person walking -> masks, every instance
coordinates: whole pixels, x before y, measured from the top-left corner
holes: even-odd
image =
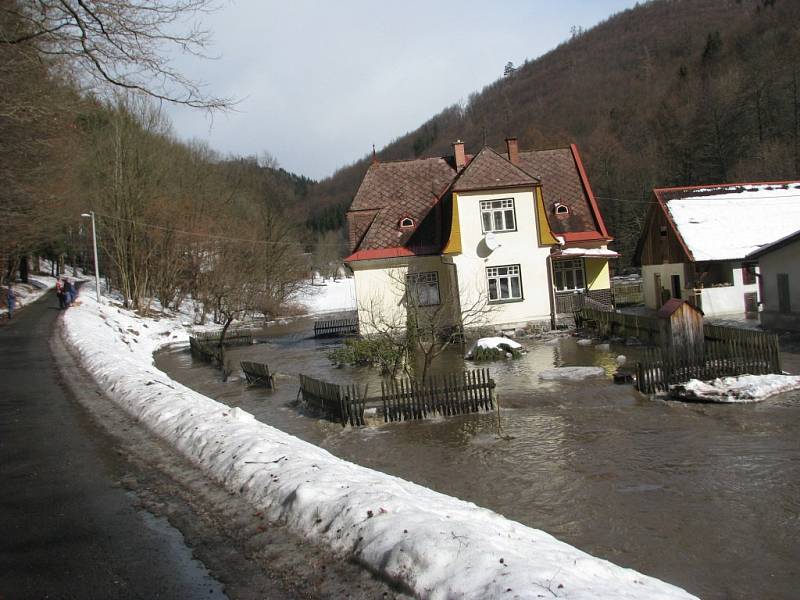
[[[66,277],[64,287],[66,299],[66,304],[65,308],[67,308],[71,305],[75,298],[76,294],[76,290],[73,283]]]
[[[9,282],[7,289],[7,295],[6,299],[7,299],[8,317],[9,321],[12,317],[12,314],[16,304],[16,296],[13,290],[12,284]]]
[[[60,309],[64,309],[66,307],[65,296],[64,282],[62,278],[58,278],[56,281],[55,287]]]

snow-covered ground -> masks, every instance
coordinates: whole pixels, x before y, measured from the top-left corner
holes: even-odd
[[[752,375],[718,378],[710,382],[705,382],[693,379],[687,383],[672,387],[669,394],[674,397],[687,400],[699,400],[726,403],[740,403],[760,401],[776,394],[800,388],[800,376],[776,375]]]
[[[62,329],[67,340],[77,349],[86,367],[113,400],[235,494],[241,494],[269,518],[285,522],[314,541],[328,545],[345,559],[354,558],[376,572],[407,587],[421,598],[530,598],[674,599],[694,597],[675,586],[591,556],[547,534],[507,519],[495,513],[398,478],[346,462],[317,447],[255,420],[250,413],[218,403],[171,380],[153,365],[153,351],[167,343],[187,340],[188,331],[179,318],[154,320],[141,318],[112,303],[97,306],[90,284],[85,285],[81,304],[65,313]],[[308,306],[329,309],[337,302],[322,295],[309,299]],[[350,281],[329,287],[337,296]]]
[[[356,310],[355,279],[351,278],[341,278],[335,281],[331,279],[316,281],[307,289],[305,294],[302,298],[298,298],[298,302],[306,307],[308,314],[315,315]]]

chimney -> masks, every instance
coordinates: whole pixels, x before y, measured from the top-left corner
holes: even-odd
[[[507,146],[508,158],[511,163],[515,165],[519,165],[519,159],[518,142],[516,137],[510,137],[505,139],[506,144]]]
[[[455,161],[456,170],[459,171],[465,167],[466,161],[466,157],[465,153],[464,144],[461,140],[457,140],[457,141],[453,143],[453,149]]]

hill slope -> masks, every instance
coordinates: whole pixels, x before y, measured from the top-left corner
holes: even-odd
[[[446,108],[416,130],[399,138],[378,152],[379,160],[448,154],[453,140],[462,138],[473,153],[485,143],[501,150],[505,136],[518,136],[521,148],[540,149],[578,143],[591,181],[619,247],[629,260],[652,187],[732,181],[794,178],[800,176],[800,42],[800,3],[784,0],[655,0],[618,14],[472,95],[466,105]],[[310,194],[315,211],[343,212],[351,200],[368,165],[368,156],[316,185]]]

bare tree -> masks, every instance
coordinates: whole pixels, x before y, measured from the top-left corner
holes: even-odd
[[[0,6],[0,15],[9,26],[0,29],[0,45],[31,48],[40,56],[63,61],[73,68],[80,81],[101,88],[110,86],[140,93],[164,101],[210,110],[225,109],[231,105],[231,99],[209,96],[203,91],[201,83],[189,79],[173,66],[170,55],[177,52],[203,57],[209,42],[209,32],[191,20],[215,8],[211,0],[49,0],[25,1],[5,0]]]
[[[493,308],[488,301],[488,294],[484,291],[460,289],[446,298],[441,296],[438,282],[434,285],[432,280],[426,278],[430,273],[419,273],[406,267],[397,267],[389,271],[390,291],[376,291],[373,296],[359,312],[362,328],[367,332],[365,337],[382,340],[381,348],[395,348],[389,355],[399,357],[391,372],[394,376],[402,365],[408,375],[424,380],[427,376],[433,361],[454,344],[463,340],[465,332],[488,325]]]

